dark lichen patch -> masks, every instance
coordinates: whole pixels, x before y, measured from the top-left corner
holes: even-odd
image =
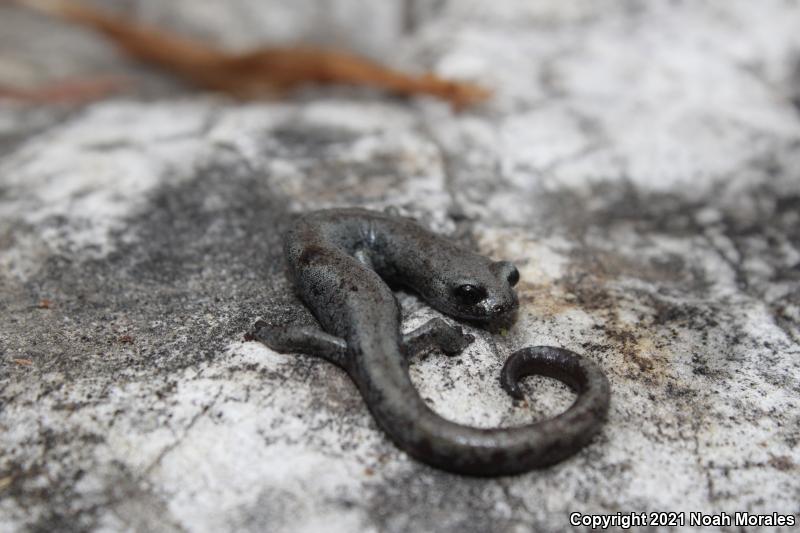
[[[789,162],[797,148],[790,145],[774,159],[757,159],[751,162],[752,172],[763,176],[734,191],[735,180],[720,180],[713,189],[715,193],[693,194],[692,190],[659,192],[644,191],[623,179],[597,182],[584,189],[566,189],[545,193],[540,200],[542,223],[555,230],[565,231],[582,242],[596,235],[606,237],[621,229],[628,229],[646,243],[648,238],[661,235],[689,239],[703,236],[711,230],[719,231],[728,238],[743,243],[748,238],[772,240],[773,246],[787,240],[795,244],[799,242],[798,232],[794,231],[800,218],[800,183],[791,175],[793,171]]]
[[[356,131],[324,124],[301,122],[287,122],[265,133],[260,146],[260,155],[267,160],[279,159],[286,174],[273,181],[288,189],[302,188],[304,200],[308,201],[312,199],[318,204],[359,205],[372,201],[396,200],[396,192],[407,187],[410,167],[417,168],[421,163],[416,153],[401,145],[396,145],[381,131]],[[356,146],[360,141],[369,140],[362,149]],[[370,152],[364,157],[365,150]]]
[[[270,151],[274,150],[273,142],[277,144],[281,156],[290,157],[301,157],[318,158],[324,156],[327,152],[346,146],[356,140],[360,135],[352,130],[305,122],[299,122],[294,121],[282,124],[268,132],[270,138],[266,141]]]
[[[25,456],[25,461],[4,461],[3,470],[11,480],[0,496],[13,498],[21,508],[30,510],[27,523],[29,531],[89,531],[96,525],[96,511],[108,502],[106,495],[96,494],[89,498],[80,494],[76,486],[86,474],[85,469],[73,466],[75,462],[88,463],[93,446],[98,444],[98,436],[79,431],[72,432],[56,431],[45,426],[24,445],[30,449],[35,449],[38,453],[33,457],[29,454],[18,454],[16,450],[8,450],[9,454]]]
[[[40,309],[20,310],[19,319],[31,324],[30,330],[11,333],[9,347],[28,354],[39,368],[79,374],[86,365],[112,372],[131,367],[145,372],[164,367],[179,368],[216,355],[230,340],[239,337],[255,316],[263,313],[272,293],[283,288],[280,234],[288,220],[282,200],[258,176],[244,176],[234,168],[208,168],[192,179],[176,185],[165,185],[153,194],[144,209],[130,220],[115,237],[117,244],[114,251],[102,259],[85,259],[80,256],[55,255],[46,259],[38,275],[24,285],[29,301],[41,301],[44,296],[59,303],[44,315]],[[64,337],[73,341],[64,345]]]
[[[13,368],[14,379],[28,384],[38,409],[51,408],[55,420],[108,403],[109,390],[131,381],[147,384],[146,389],[164,400],[173,395],[177,371],[221,356],[225,347],[242,336],[258,315],[269,315],[274,305],[287,320],[308,321],[312,319],[286,288],[282,268],[280,236],[290,218],[285,209],[286,202],[269,188],[265,179],[237,168],[215,167],[203,169],[185,181],[164,184],[152,193],[138,213],[124,222],[123,229],[113,235],[114,251],[104,258],[85,257],[79,250],[57,252],[45,258],[37,274],[20,286],[2,285],[2,299],[29,304],[14,306],[12,315],[0,325],[4,366]],[[98,467],[91,453],[104,445],[104,436],[94,431],[62,430],[57,435],[48,423],[8,454],[18,464],[0,464],[13,479],[6,493],[22,508],[47,509],[47,513],[25,519],[33,530],[89,530],[101,508],[108,508],[108,498],[96,503],[73,487],[81,473]],[[35,461],[21,462],[34,449],[40,450]],[[12,358],[30,360],[29,366],[14,365]],[[13,398],[3,383],[3,404]],[[73,397],[75,383],[80,383],[81,397]]]
[[[596,346],[604,346],[604,351],[610,351],[620,356],[618,363],[625,362],[633,373],[628,376],[637,376],[649,382],[658,382],[669,374],[668,353],[663,351],[664,345],[657,342],[659,338],[651,331],[641,325],[647,315],[641,312],[638,325],[622,318],[622,310],[631,307],[627,299],[608,286],[604,271],[593,270],[591,266],[581,262],[573,262],[570,267],[572,272],[556,281],[574,306],[590,314],[597,322],[594,329],[603,339],[594,342]]]
[[[790,156],[785,154],[779,158],[752,161],[753,170],[765,175],[763,181],[755,180],[736,194],[692,195],[677,192],[645,193],[622,182],[599,183],[582,192],[572,190],[553,193],[555,200],[545,202],[550,205],[572,205],[575,209],[552,208],[546,216],[561,221],[564,229],[578,244],[570,257],[574,276],[588,276],[591,281],[577,291],[570,288],[574,281],[566,280],[564,286],[576,299],[576,304],[589,311],[607,309],[614,304],[604,286],[634,281],[639,285],[653,286],[655,290],[636,292],[655,310],[649,327],[692,329],[707,337],[721,329],[720,310],[729,308],[730,303],[711,295],[712,290],[718,293],[726,278],[719,270],[710,270],[704,258],[716,256],[729,269],[738,289],[753,300],[767,303],[776,323],[791,339],[797,336],[797,292],[791,289],[797,282],[796,254],[800,241],[796,229],[800,220],[800,183],[788,177],[792,170],[782,161]],[[658,245],[663,238],[677,243],[691,255],[664,255]],[[585,193],[596,199],[587,204]],[[578,205],[599,207],[578,209]]]
[[[777,470],[782,471],[789,471],[797,469],[797,466],[791,458],[787,456],[783,455],[777,456],[774,455],[769,459],[768,464]]]
[[[788,92],[790,101],[798,115],[800,115],[800,57],[797,57],[797,51],[794,51],[790,71]]]
[[[542,207],[536,221],[544,228],[552,232],[567,232],[570,236],[584,242],[591,234],[606,234],[622,225],[637,230],[636,234],[645,235],[662,232],[678,235],[691,235],[698,227],[693,215],[707,205],[704,199],[692,198],[678,192],[649,193],[643,192],[628,179],[621,177],[593,183],[582,189],[568,188],[544,193],[537,203]]]
[[[341,205],[360,205],[366,202],[388,199],[392,197],[391,191],[402,190],[406,183],[408,177],[398,169],[398,156],[393,154],[374,155],[367,160],[363,161],[346,156],[315,160],[312,164],[299,166],[307,187],[306,194],[325,202],[335,202]]]
[[[588,244],[584,244],[570,254],[571,262],[578,262],[594,276],[608,280],[625,277],[634,277],[645,282],[667,286],[694,281],[694,273],[687,268],[685,259],[674,253],[666,253],[661,252],[652,256],[643,254],[633,255],[619,249],[606,249]]]
[[[662,297],[656,293],[641,291],[637,293],[653,308],[652,325],[660,327],[680,326],[698,330],[720,327],[720,309],[714,308],[711,304],[697,305]]]

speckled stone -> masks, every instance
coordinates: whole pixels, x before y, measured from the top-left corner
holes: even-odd
[[[242,105],[168,86],[144,98],[133,94],[69,111],[0,103],[0,532],[25,531],[556,531],[569,529],[568,514],[665,511],[800,513],[800,115],[796,106],[800,8],[796,2],[509,1],[413,2],[371,8],[383,28],[343,42],[389,62],[487,82],[497,91],[491,104],[458,115],[432,100],[401,101],[368,91],[314,89],[287,101]],[[469,479],[437,471],[407,458],[377,429],[356,389],[342,371],[319,359],[275,353],[242,337],[257,317],[282,316],[288,322],[311,322],[284,277],[279,236],[295,213],[330,206],[391,206],[485,254],[514,261],[521,272],[519,321],[505,335],[470,329],[477,339],[459,358],[434,353],[412,364],[412,377],[433,409],[452,420],[484,427],[523,424],[564,410],[572,393],[548,379],[530,379],[528,403],[515,407],[499,386],[499,369],[510,352],[527,344],[552,344],[581,352],[605,368],[613,393],[609,422],[592,445],[555,467],[512,478]],[[0,71],[25,82],[39,79],[49,64],[116,65],[114,53],[74,28],[2,7]],[[169,22],[183,9],[186,31],[211,27],[233,46],[263,37],[257,24],[237,25],[236,10],[215,18],[229,3],[253,11],[257,2],[175,4],[168,8],[150,0],[127,4],[147,18]],[[291,21],[323,12],[354,32],[364,27],[359,1],[344,1],[331,13],[308,1],[280,12]],[[407,331],[437,314],[410,294],[400,294]],[[25,23],[58,45],[34,65]],[[300,38],[313,31],[299,22],[292,34]],[[319,27],[337,27],[318,15]]]

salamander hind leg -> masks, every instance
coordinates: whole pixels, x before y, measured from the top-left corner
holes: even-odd
[[[474,337],[470,334],[464,332],[461,327],[449,324],[440,318],[434,318],[403,336],[403,343],[406,355],[412,357],[433,349],[439,349],[447,355],[456,355],[460,353],[470,344],[474,341]]]
[[[259,319],[254,325],[247,337],[263,343],[273,350],[283,353],[297,352],[320,357],[340,366],[344,365],[347,348],[345,341],[338,337],[328,334],[320,329],[306,326],[275,326]]]

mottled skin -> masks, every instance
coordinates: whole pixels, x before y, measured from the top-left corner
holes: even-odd
[[[461,248],[421,227],[413,220],[360,209],[332,209],[303,215],[285,234],[284,248],[289,274],[298,294],[318,319],[324,331],[311,328],[275,328],[259,320],[252,335],[278,351],[303,352],[321,356],[344,368],[358,387],[378,424],[401,449],[427,464],[456,473],[486,476],[514,474],[557,462],[575,453],[597,433],[606,417],[609,401],[609,384],[598,366],[570,351],[551,347],[528,347],[511,354],[502,371],[501,382],[507,393],[520,400],[522,396],[518,381],[527,375],[540,374],[561,380],[579,393],[572,407],[554,418],[522,427],[489,429],[468,427],[444,419],[426,405],[409,379],[408,356],[432,346],[450,354],[458,353],[474,339],[459,328],[436,318],[404,337],[400,332],[401,310],[388,284],[407,286],[441,312],[457,318],[487,324],[512,318],[519,304],[513,288],[520,276],[511,262],[495,261]]]

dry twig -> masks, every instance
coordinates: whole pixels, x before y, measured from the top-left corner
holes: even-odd
[[[263,48],[243,53],[226,52],[193,40],[125,19],[67,0],[14,0],[17,4],[91,28],[103,34],[128,54],[142,61],[157,65],[198,86],[246,99],[281,95],[301,85],[312,83],[331,84],[349,84],[375,87],[406,96],[425,94],[444,99],[459,109],[484,101],[489,97],[489,91],[477,85],[443,79],[431,74],[413,76],[388,68],[369,60],[349,53],[312,47]]]

